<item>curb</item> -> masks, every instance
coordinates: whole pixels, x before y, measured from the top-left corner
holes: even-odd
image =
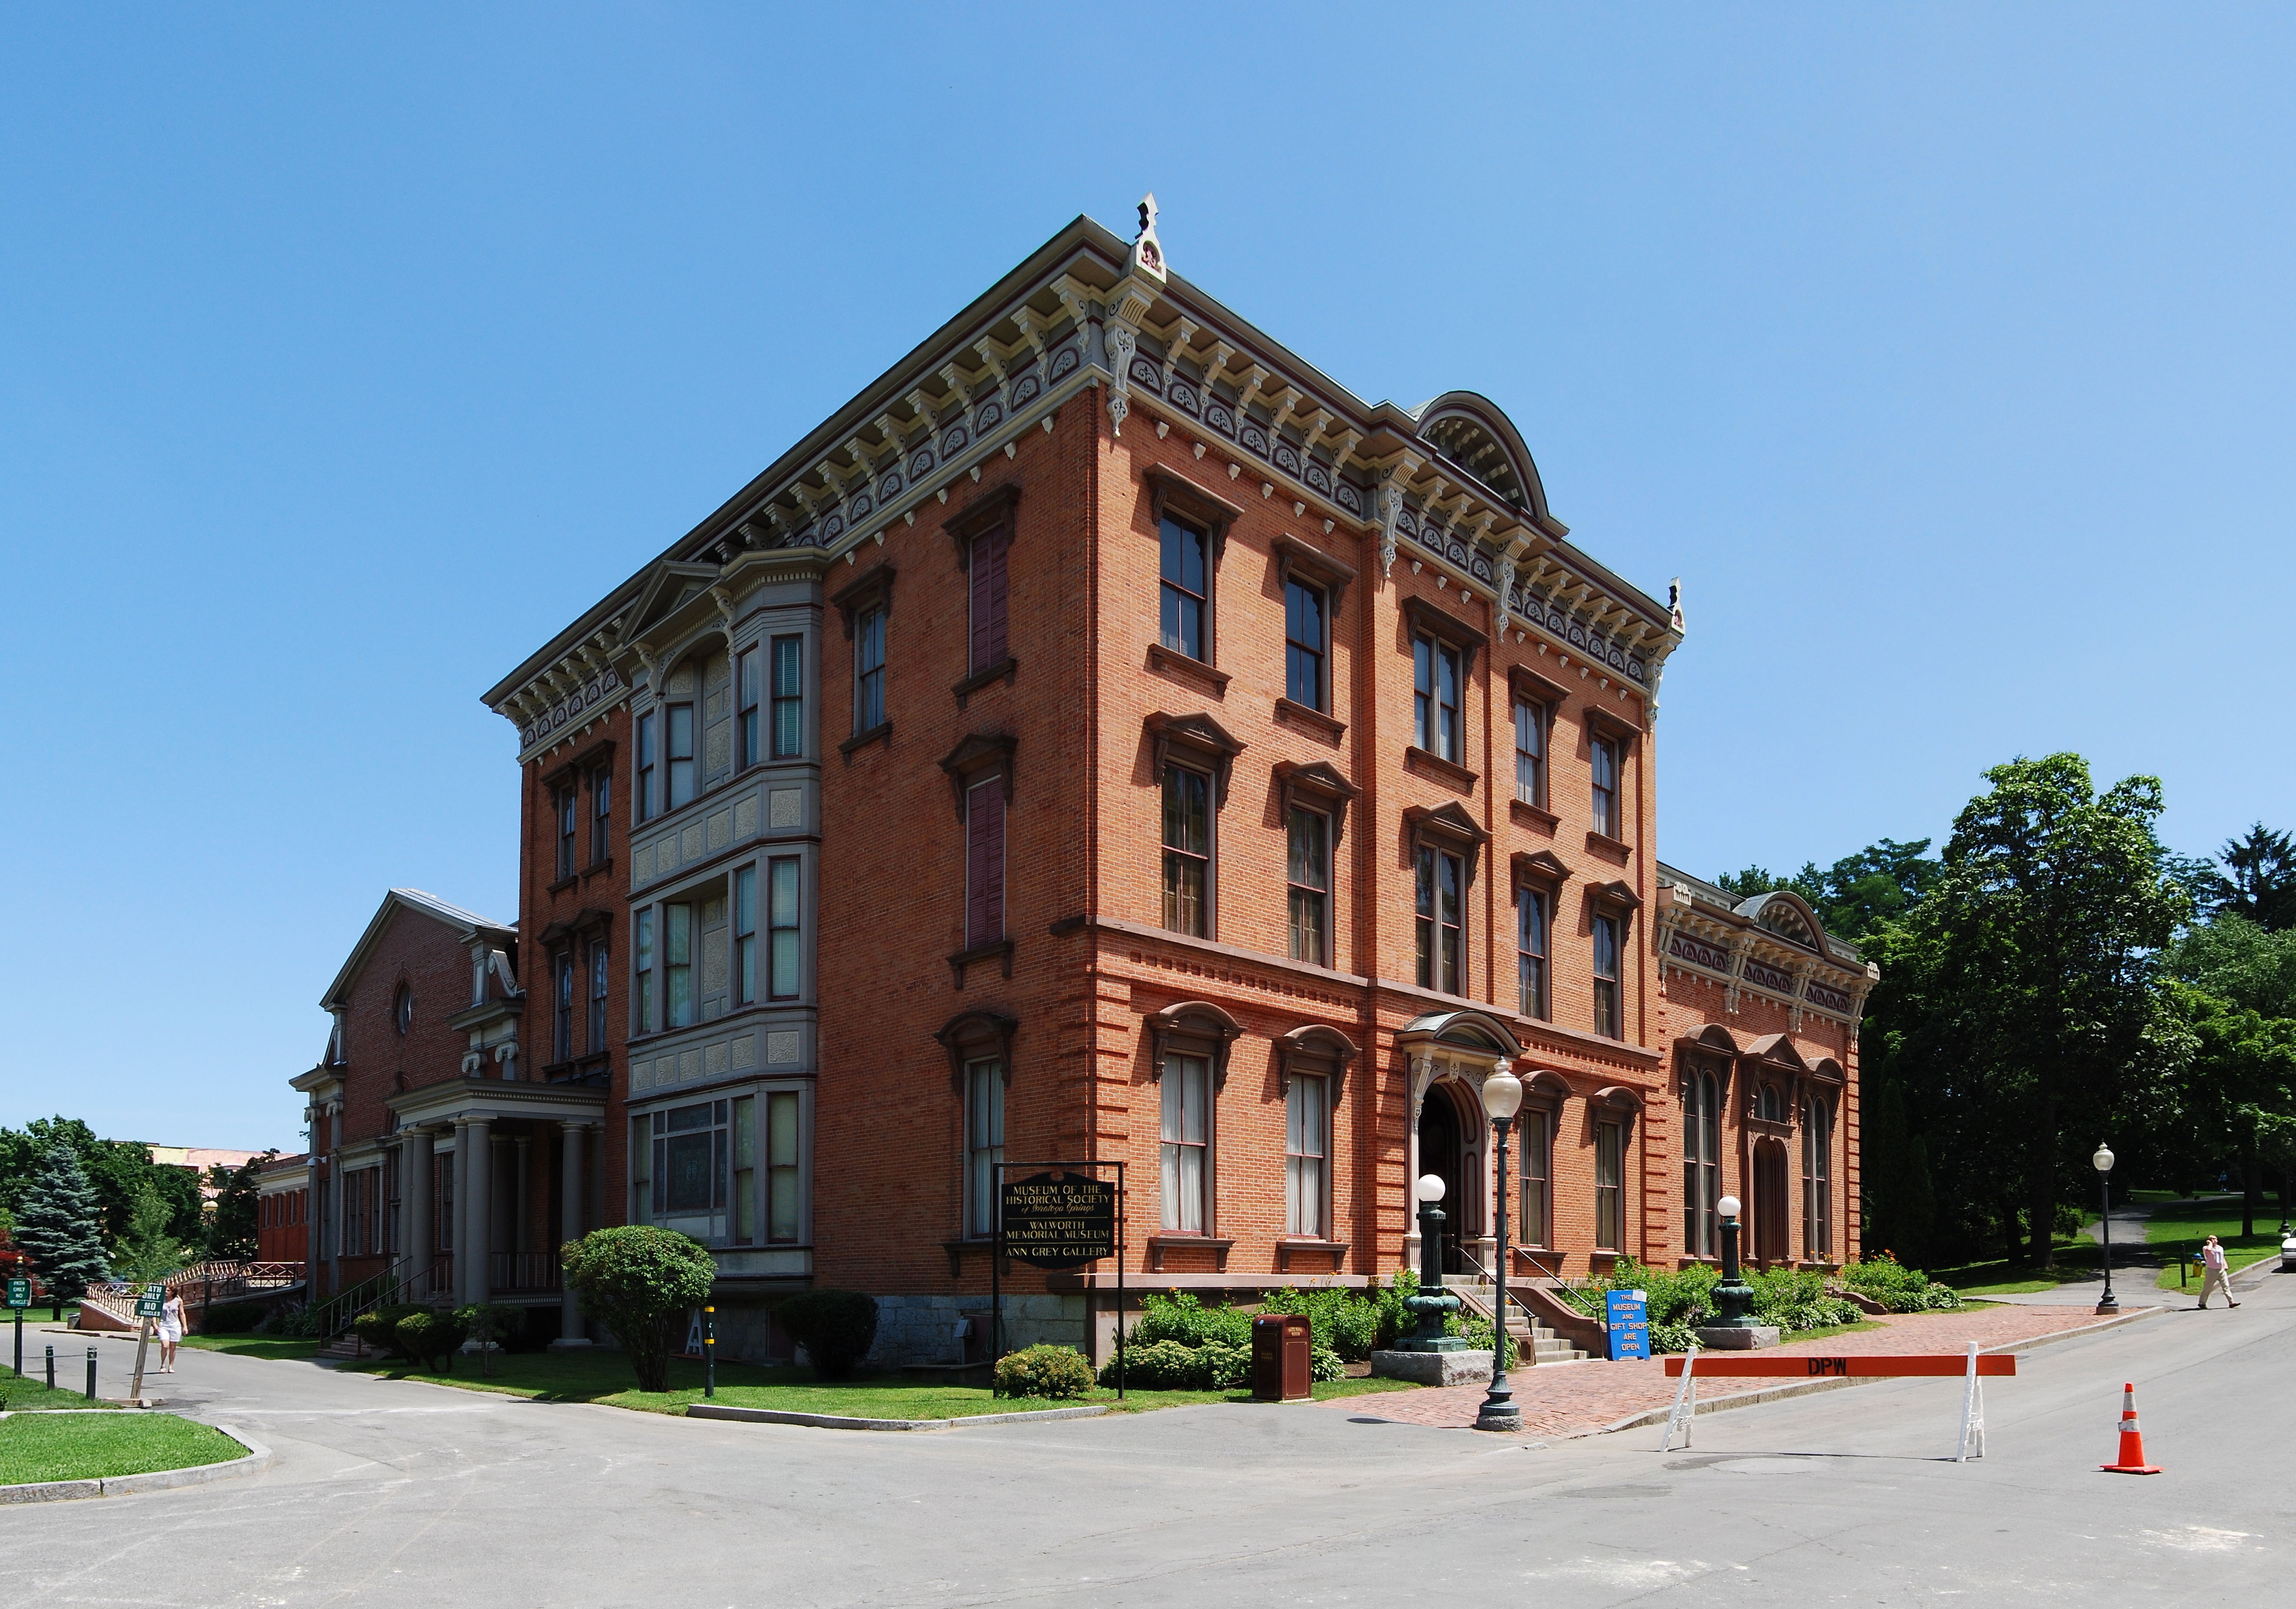
[[[1882,1383],[1889,1376],[1854,1376],[1824,1378],[1700,1401],[1694,1407],[1695,1414],[1726,1411],[1844,1387]],[[1980,1350],[1986,1354],[2016,1353],[2125,1326],[2172,1310],[2163,1307],[2145,1307],[2091,1324]],[[1569,1433],[1557,1439],[1578,1439],[1664,1424],[1671,1411],[1669,1405],[1637,1413],[1596,1429]]]
[[[947,1419],[872,1418],[698,1403],[688,1405],[685,1417],[702,1419],[788,1425],[830,1429],[869,1431],[944,1431],[961,1426],[1068,1419],[1100,1416],[1111,1410],[1103,1403],[1059,1409],[972,1416]]]
[[[0,1506],[125,1495],[199,1485],[253,1473],[268,1466],[273,1460],[272,1450],[232,1425],[218,1424],[211,1425],[247,1449],[244,1457],[220,1463],[122,1476],[0,1486]],[[107,1410],[53,1410],[68,1412]]]

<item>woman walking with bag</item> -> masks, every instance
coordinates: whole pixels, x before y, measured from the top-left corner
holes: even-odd
[[[2206,1237],[2202,1252],[2204,1272],[2198,1306],[2202,1309],[2207,1308],[2209,1295],[2212,1290],[2221,1291],[2228,1306],[2236,1309],[2240,1304],[2233,1296],[2229,1284],[2226,1257],[2217,1236],[2212,1234]]]

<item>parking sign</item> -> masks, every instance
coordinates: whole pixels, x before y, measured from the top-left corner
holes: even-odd
[[[30,1282],[28,1278],[9,1278],[6,1286],[7,1306],[16,1309],[29,1308],[32,1303]]]

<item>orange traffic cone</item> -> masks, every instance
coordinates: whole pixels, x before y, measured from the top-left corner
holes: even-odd
[[[2140,1425],[2134,1400],[2133,1383],[2124,1384],[2124,1406],[2120,1422],[2118,1462],[2100,1466],[2103,1472],[2138,1474],[2161,1474],[2161,1469],[2145,1462]]]

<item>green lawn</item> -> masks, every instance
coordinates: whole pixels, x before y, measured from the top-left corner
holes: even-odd
[[[49,1481],[105,1478],[225,1462],[245,1456],[247,1449],[219,1431],[168,1414],[43,1415],[0,1420],[0,1485]]]
[[[85,1353],[75,1354],[70,1361],[73,1367],[67,1370],[64,1359],[59,1357],[58,1378],[60,1389],[52,1392],[45,1385],[45,1364],[33,1364],[28,1344],[27,1372],[20,1382],[12,1368],[0,1364],[0,1406],[12,1412],[46,1409],[102,1408],[114,1405],[100,1400],[91,1404],[78,1389],[62,1389],[68,1380],[74,1386],[85,1385]]]
[[[1956,1268],[1929,1270],[1931,1280],[1951,1286],[1966,1297],[2031,1293],[2052,1289],[2068,1280],[2095,1278],[2100,1267],[2101,1249],[2095,1242],[2084,1238],[2053,1241],[2053,1267],[2047,1270],[2035,1270],[2021,1261],[1999,1260],[1972,1263]]]
[[[385,1359],[345,1362],[341,1368],[553,1401],[588,1401],[644,1411],[677,1414],[703,1396],[702,1366],[673,1360],[667,1393],[638,1392],[627,1356],[603,1349],[583,1354],[516,1353],[495,1356],[482,1376],[477,1357],[456,1356],[451,1373],[441,1375]],[[951,1418],[1070,1404],[992,1396],[988,1388],[911,1382],[896,1376],[875,1376],[839,1383],[819,1382],[809,1368],[760,1368],[728,1362],[718,1367],[716,1401],[723,1404],[878,1418]],[[1126,1411],[1210,1402],[1249,1401],[1249,1392],[1131,1392],[1120,1405],[1113,1390],[1097,1390],[1083,1402],[1104,1402]],[[1319,1400],[1414,1387],[1405,1382],[1351,1378],[1314,1387]]]
[[[312,1357],[319,1350],[320,1342],[310,1339],[251,1335],[187,1335],[181,1344],[184,1347],[237,1355],[273,1359],[298,1359]]]
[[[2243,1238],[2240,1234],[2242,1221],[2240,1202],[2234,1197],[2211,1197],[2192,1200],[2170,1199],[2155,1205],[2146,1226],[2149,1248],[2165,1261],[2158,1278],[2159,1287],[2167,1290],[2185,1289],[2197,1292],[2201,1279],[2197,1270],[2187,1267],[2182,1278],[2190,1283],[2181,1284],[2177,1258],[2196,1251],[2204,1237],[2214,1232],[2226,1248],[2228,1264],[2235,1270],[2279,1254],[2277,1202],[2269,1197],[2258,1209],[2255,1235]]]

